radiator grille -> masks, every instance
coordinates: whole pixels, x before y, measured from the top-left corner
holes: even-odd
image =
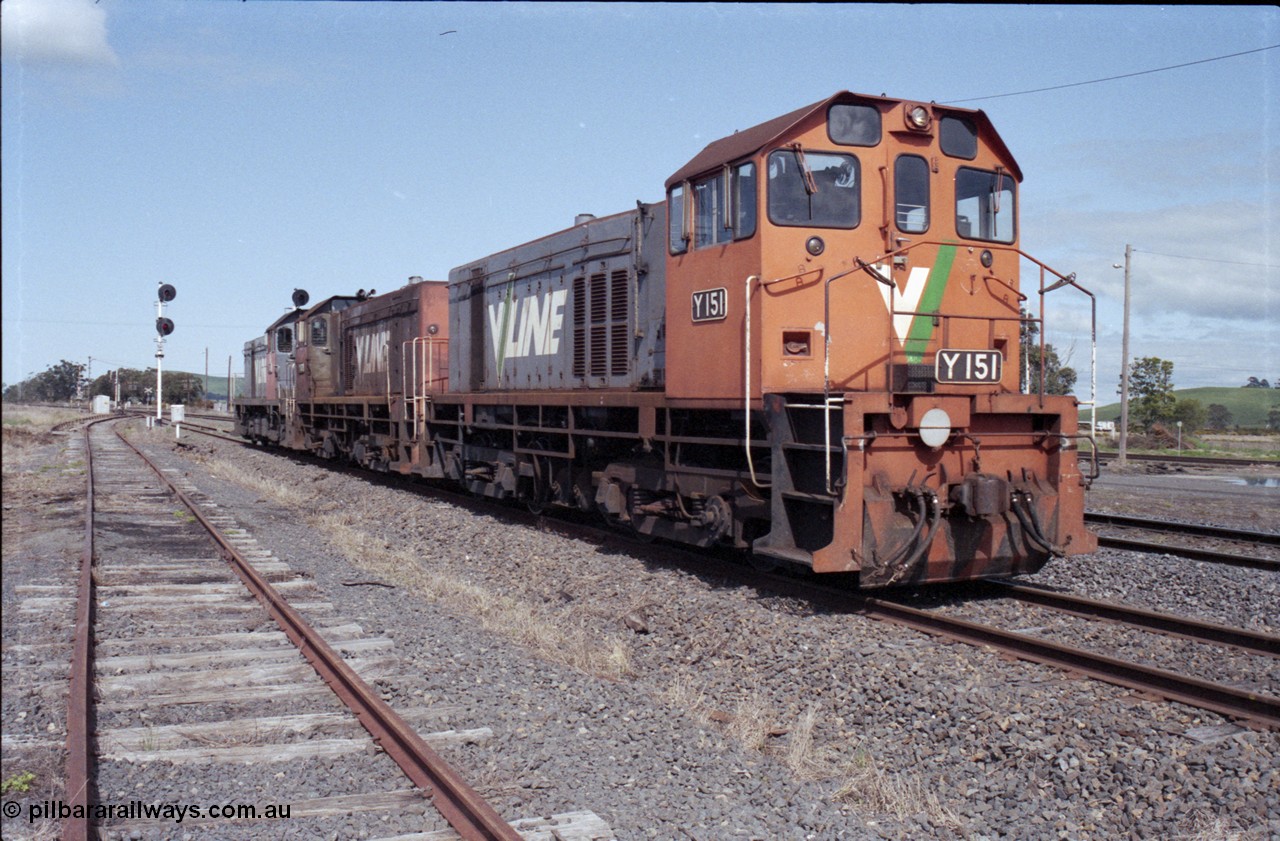
[[[630,372],[629,275],[627,269],[617,269],[610,273],[602,272],[575,278],[573,284],[573,374],[577,377],[624,377]]]

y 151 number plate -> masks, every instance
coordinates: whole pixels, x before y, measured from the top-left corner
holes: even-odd
[[[727,318],[727,288],[721,287],[692,293],[692,322],[699,322],[721,320]]]
[[[996,383],[1002,379],[1002,354],[995,350],[974,350],[944,349],[937,352],[935,360],[935,372],[937,383],[965,384]]]

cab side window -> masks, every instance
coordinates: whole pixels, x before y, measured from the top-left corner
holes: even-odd
[[[687,253],[689,243],[685,227],[686,217],[685,186],[681,184],[674,187],[669,191],[668,203],[669,250],[672,255]]]
[[[757,189],[756,166],[752,161],[725,168],[717,174],[699,179],[688,185],[692,208],[692,244],[695,249],[724,244],[753,236],[757,225]],[[670,245],[673,254],[683,253],[689,246],[684,231],[685,186],[680,186],[672,189],[669,197]]]
[[[694,203],[694,249],[701,248],[711,245],[727,242],[731,239],[730,232],[725,223],[726,216],[725,211],[726,199],[725,184],[723,174],[719,174],[713,177],[695,181],[692,188]]]

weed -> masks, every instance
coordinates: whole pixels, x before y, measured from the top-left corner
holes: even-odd
[[[901,821],[923,811],[936,826],[958,829],[963,825],[958,815],[943,803],[936,793],[918,775],[906,770],[895,773],[883,769],[869,752],[859,747],[838,774],[845,779],[834,795],[835,799],[855,802],[865,809],[891,815]]]
[[[1196,810],[1190,814],[1190,827],[1173,837],[1187,841],[1262,841],[1266,836],[1261,828],[1243,828],[1230,816],[1213,814],[1202,810]]]
[[[758,697],[753,695],[739,700],[731,717],[726,726],[726,731],[728,735],[749,750],[758,751],[763,749],[769,733],[772,728],[770,708]]]
[[[12,792],[21,793],[28,793],[32,787],[32,783],[36,780],[36,775],[30,771],[22,771],[0,782],[0,793],[7,794]]]

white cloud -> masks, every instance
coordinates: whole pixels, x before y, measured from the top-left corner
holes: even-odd
[[[118,64],[118,59],[107,40],[106,9],[88,0],[5,0],[0,11],[0,37],[4,60],[36,64],[88,66]]]

